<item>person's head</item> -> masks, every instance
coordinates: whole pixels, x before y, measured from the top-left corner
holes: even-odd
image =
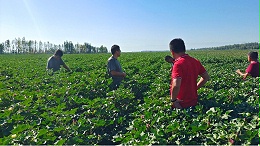
[[[56,56],[61,58],[63,55],[63,51],[61,50],[56,50],[54,54]]]
[[[170,47],[170,51],[173,53],[171,54],[178,53],[176,54],[181,53],[185,53],[186,51],[186,49],[185,44],[183,40],[179,38],[175,38],[177,39],[173,39],[170,43],[169,45]]]
[[[258,53],[256,52],[249,52],[248,55],[248,61],[257,61],[258,57]]]
[[[111,48],[111,53],[115,56],[119,57],[121,52],[120,47],[117,45],[113,45]]]
[[[174,60],[175,59],[168,55],[166,56],[165,57],[165,61],[169,63],[173,63]]]

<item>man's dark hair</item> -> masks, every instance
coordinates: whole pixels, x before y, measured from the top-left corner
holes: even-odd
[[[63,55],[63,51],[61,50],[56,50],[54,55],[62,57]]]
[[[186,50],[185,45],[183,40],[179,38],[175,39],[173,39],[170,43],[170,48],[173,52],[178,53],[187,51]]]
[[[256,52],[249,52],[248,55],[252,60],[257,60],[258,58],[258,53]]]
[[[115,54],[116,51],[120,51],[120,47],[117,45],[113,45],[111,48],[111,53],[114,54]]]
[[[166,56],[165,57],[165,61],[166,61],[172,58],[172,57],[168,55]]]

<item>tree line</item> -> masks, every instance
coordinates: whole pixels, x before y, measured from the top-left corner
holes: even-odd
[[[53,44],[48,41],[47,42],[28,40],[26,40],[24,36],[22,39],[18,37],[13,40],[6,40],[5,42],[1,43],[0,44],[0,54],[45,54],[43,53],[49,54],[54,53],[57,49],[63,50],[65,54],[70,54],[89,53],[107,53],[108,51],[106,47],[102,45],[99,47],[95,47],[88,43],[81,44],[77,43],[75,44],[74,45],[72,41],[66,41],[65,40],[63,44]]]
[[[203,48],[195,49],[198,50],[221,50],[236,49],[242,50],[251,49],[259,49],[259,42],[252,42],[252,43],[236,44],[232,45],[228,45],[216,47]]]

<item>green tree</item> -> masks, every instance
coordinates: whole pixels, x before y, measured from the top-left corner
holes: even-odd
[[[92,52],[94,53],[98,52],[97,51],[96,47],[92,47]]]
[[[28,53],[32,53],[33,51],[33,41],[31,40],[29,40],[28,45]]]
[[[2,44],[4,43],[0,44],[0,54],[3,54],[4,52],[4,44]]]
[[[21,41],[21,52],[19,53],[27,53],[28,49],[27,51],[27,44],[24,36]]]
[[[78,43],[74,45],[75,53],[80,53],[80,47],[79,49],[80,44]]]
[[[72,53],[70,54],[75,53],[75,49],[73,44],[71,40],[69,43],[69,53]]]
[[[66,41],[65,41],[64,44],[64,52],[68,54],[75,53],[74,48],[74,46],[71,40],[70,42]]]
[[[42,53],[43,48],[43,44],[40,40],[39,43],[38,53]]]
[[[86,45],[80,45],[80,53],[86,53]]]
[[[91,53],[92,49],[92,46],[88,43],[84,43],[84,44],[86,47],[86,53]]]
[[[5,50],[8,54],[9,52],[10,54],[11,50],[10,40],[6,40],[5,43]]]
[[[34,54],[37,53],[37,46],[38,44],[36,40],[34,42],[34,48],[33,52]]]
[[[43,52],[44,53],[46,53],[48,49],[48,45],[45,41],[44,43],[43,47],[44,45]]]
[[[68,53],[69,51],[69,46],[68,41],[65,41],[64,44],[64,53]]]
[[[40,42],[30,40],[28,41],[27,41],[24,36],[22,39],[18,37],[19,38],[15,38],[10,44],[10,40],[5,40],[7,41],[3,42],[4,48],[4,52],[9,53],[51,53],[55,50],[59,49],[64,51],[64,53],[107,53],[107,48],[102,45],[101,47],[95,47],[90,44],[85,42],[83,45],[78,43],[74,45],[72,41],[64,41],[64,43],[63,44],[55,45],[57,44],[52,44],[48,41],[46,42],[38,41]]]
[[[105,48],[102,44],[100,48],[99,47],[99,52],[102,53],[107,53],[108,52],[106,46]]]

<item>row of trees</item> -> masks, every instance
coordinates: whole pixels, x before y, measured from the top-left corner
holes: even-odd
[[[220,50],[235,49],[243,50],[248,49],[259,49],[259,42],[254,42],[252,43],[236,44],[232,45],[228,45],[216,47],[205,48],[201,48],[199,49],[214,50]]]
[[[45,42],[39,41],[39,42],[31,40],[26,40],[24,36],[22,39],[20,38],[15,39],[11,41],[9,40],[4,41],[6,42],[0,43],[0,54],[7,53],[24,54],[28,53],[32,54],[41,53],[53,53],[56,51],[54,50],[60,49],[64,51],[64,53],[68,54],[87,53],[106,53],[108,52],[107,48],[102,45],[101,47],[95,47],[88,43],[80,44],[79,43],[75,44],[74,45],[72,41],[66,41],[62,44],[60,45],[53,44],[49,42]]]

